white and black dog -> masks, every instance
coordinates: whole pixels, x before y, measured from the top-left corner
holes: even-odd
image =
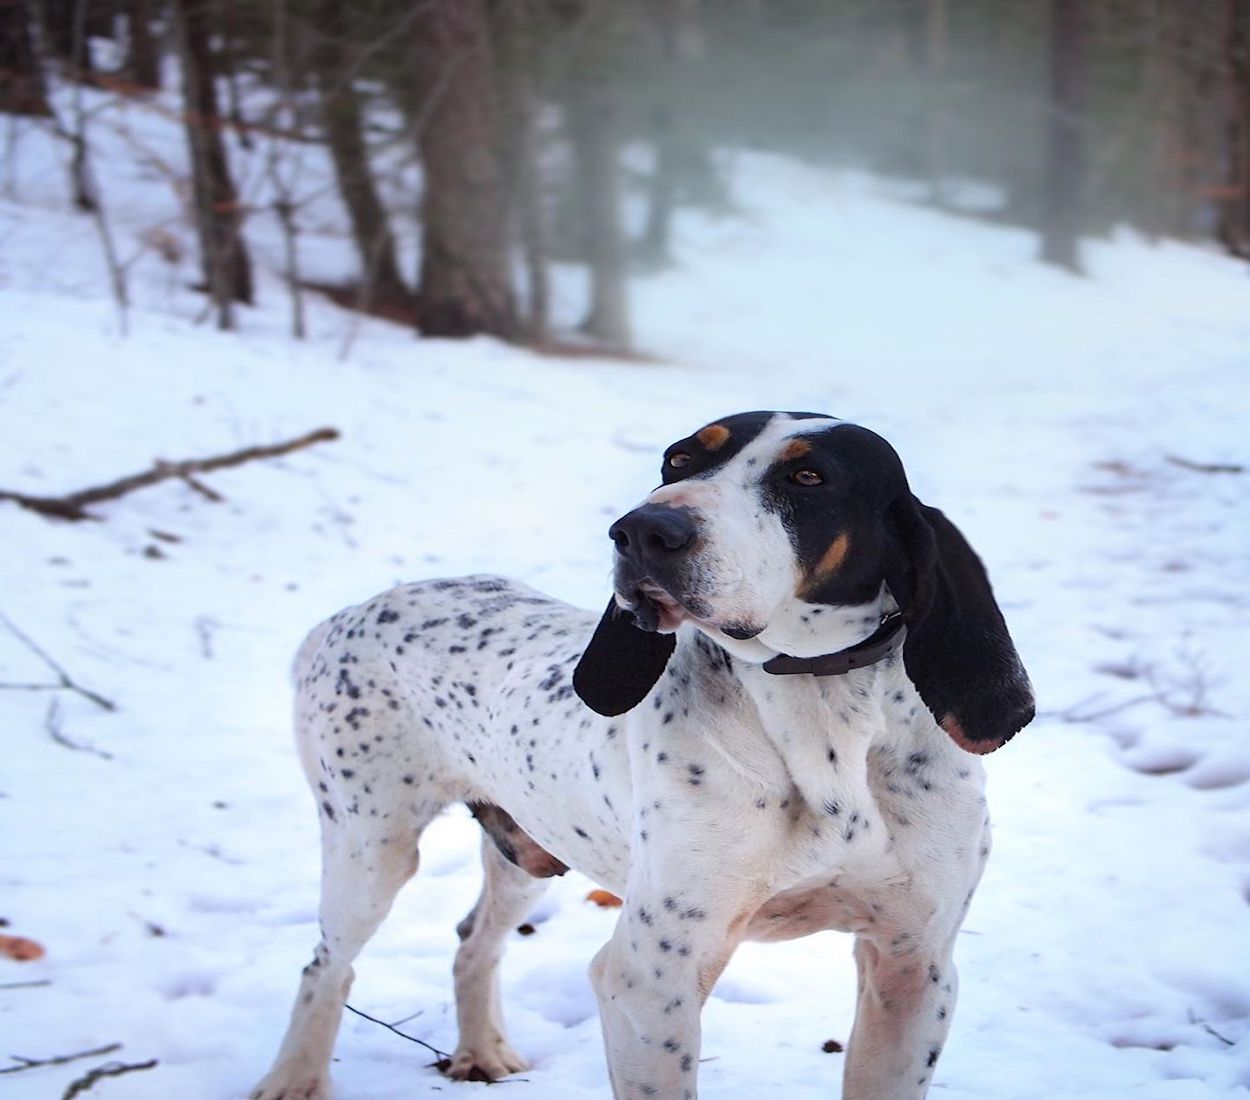
[[[527,1066],[505,1038],[496,975],[506,936],[538,900],[547,877],[573,867],[625,899],[614,933],[591,964],[616,1100],[694,1100],[701,1041],[700,1008],[739,942],[839,929],[855,933],[860,994],[844,1072],[846,1100],[915,1100],[926,1093],[956,1005],[953,945],[990,847],[980,759],[1032,720],[1033,696],[980,562],[953,524],[913,496],[896,452],[872,431],[819,414],[752,412],[720,419],[667,449],[661,486],[609,529],[616,546],[615,596],[601,619],[500,577],[423,582],[393,589],[316,627],[297,655],[296,731],[302,762],[320,810],[323,845],[322,940],[304,973],[285,1042],[254,1100],[319,1100],[329,1094],[328,1065],[355,959],[417,867],[420,832],[449,803],[467,802],[483,827],[484,891],[462,924],[454,974],[460,1039],[447,1073],[458,1079],[493,1080]]]

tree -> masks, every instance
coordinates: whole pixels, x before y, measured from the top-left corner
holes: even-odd
[[[1050,0],[1051,23],[1049,42],[1050,76],[1047,129],[1041,259],[1076,274],[1082,273],[1079,251],[1086,154],[1085,115],[1086,78],[1085,63],[1085,29],[1081,0]]]
[[[161,87],[160,72],[160,54],[157,42],[151,27],[151,0],[125,0],[124,8],[128,35],[128,46],[125,64],[126,73],[134,84],[146,89],[157,90]]]
[[[185,109],[184,118],[190,154],[195,222],[199,238],[205,282],[217,310],[219,328],[233,328],[233,302],[253,302],[252,265],[241,233],[243,214],[227,161],[214,81],[216,69],[210,42],[209,0],[174,0],[175,23],[183,72]]]
[[[42,0],[43,21],[49,47],[55,56],[66,63],[69,75],[76,79],[89,77],[92,71],[91,54],[88,41],[87,26],[89,7],[89,0]]]
[[[548,235],[540,185],[536,127],[538,67],[537,10],[543,0],[505,0],[492,6],[492,20],[496,50],[500,117],[502,121],[501,158],[509,211],[515,234],[519,238],[526,271],[526,295],[525,326],[529,340],[543,344],[547,335],[549,306]]]
[[[672,216],[680,199],[693,199],[711,207],[724,207],[725,198],[706,143],[696,136],[684,92],[697,81],[706,50],[697,0],[649,0],[646,8],[651,17],[657,76],[651,83],[655,96],[649,110],[655,159],[649,179],[646,222],[635,252],[644,265],[661,266],[669,262]]]
[[[0,111],[17,115],[46,116],[50,113],[41,70],[33,48],[27,7],[24,0],[0,0]]]
[[[1227,181],[1220,206],[1217,236],[1230,254],[1250,259],[1250,0],[1225,0],[1225,20],[1224,35],[1227,54],[1226,92],[1227,96],[1226,149]]]
[[[564,100],[565,119],[573,156],[574,182],[581,249],[590,266],[590,308],[580,327],[593,338],[621,349],[631,343],[628,309],[626,244],[620,222],[621,196],[619,153],[621,104],[615,69],[621,26],[620,12],[610,0],[584,0],[587,10],[579,13],[581,41],[571,63]]]
[[[426,335],[461,337],[484,333],[512,339],[518,328],[508,269],[505,205],[498,160],[497,107],[484,0],[424,0],[414,19],[414,58],[420,118],[418,141],[424,176],[422,203],[422,249],[417,301],[417,326]]]
[[[340,193],[349,216],[355,245],[360,258],[362,303],[367,310],[371,304],[407,304],[413,296],[400,273],[395,242],[386,210],[379,196],[364,139],[361,106],[353,81],[356,74],[350,51],[349,7],[340,0],[318,0],[315,10],[311,59],[320,95],[321,118]]]

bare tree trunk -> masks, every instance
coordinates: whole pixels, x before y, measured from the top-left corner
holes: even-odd
[[[347,6],[340,0],[320,0],[312,33],[316,37],[311,57],[319,90],[322,121],[341,197],[347,210],[362,270],[361,281],[364,308],[374,303],[407,304],[413,296],[400,274],[396,247],[386,211],[379,196],[365,145],[360,103],[353,84],[354,66],[348,52],[349,31]]]
[[[41,67],[33,47],[28,10],[25,0],[0,0],[0,111],[8,114],[46,117],[50,114]]]
[[[89,46],[85,32],[86,6],[87,0],[43,0],[43,18],[48,44],[54,56],[66,63],[70,77],[77,79],[90,76],[92,69]]]
[[[126,0],[124,5],[129,40],[125,67],[130,80],[140,87],[157,90],[161,87],[160,54],[151,26],[151,0]]]
[[[535,12],[533,0],[512,0],[495,6],[493,13],[498,50],[499,94],[502,125],[502,158],[510,208],[521,244],[526,273],[526,307],[525,326],[529,340],[540,343],[547,339],[550,297],[546,219],[539,182],[537,139],[535,131]]]
[[[660,100],[653,109],[651,122],[654,163],[648,183],[647,220],[637,246],[637,256],[645,265],[660,266],[669,262],[671,229],[674,211],[681,200],[721,209],[726,203],[723,186],[717,176],[707,144],[691,131],[684,100],[684,78],[704,60],[705,44],[699,17],[699,0],[652,0],[658,67],[657,90]]]
[[[1250,259],[1250,0],[1225,0],[1225,38],[1227,69],[1225,77],[1227,106],[1225,162],[1227,166],[1227,184],[1220,207],[1217,237],[1230,254]]]
[[[681,154],[676,104],[682,11],[688,0],[655,0],[653,6],[656,28],[660,101],[654,108],[652,118],[654,161],[649,182],[647,219],[642,236],[638,243],[638,257],[646,265],[659,266],[668,263],[672,218],[677,196],[677,179]]]
[[[461,337],[484,333],[512,339],[518,329],[508,269],[505,208],[497,155],[496,100],[484,0],[425,0],[415,19],[415,61],[419,109],[425,118],[418,139],[424,174],[422,205],[423,238],[417,302],[417,326],[426,335]]]
[[[216,0],[212,5],[215,17],[216,29],[221,34],[221,46],[215,55],[217,60],[216,74],[223,78],[226,90],[228,118],[243,149],[251,150],[253,146],[251,133],[243,114],[235,55],[236,51],[238,15],[234,0]]]
[[[616,14],[608,1],[588,0],[597,6],[591,15],[595,22],[584,35],[581,55],[573,60],[565,105],[566,119],[572,148],[582,250],[590,265],[590,308],[580,327],[590,336],[620,349],[630,345],[626,246],[620,220],[621,192],[619,157],[619,100],[609,50],[615,30]]]
[[[228,166],[214,81],[215,69],[210,43],[208,0],[173,0],[183,72],[186,128],[189,146],[196,220],[206,285],[218,312],[219,328],[233,328],[233,302],[253,302],[253,286],[250,260],[241,234],[242,211]]]
[[[1050,90],[1043,214],[1041,260],[1077,274],[1082,273],[1079,250],[1085,176],[1085,25],[1080,0],[1051,0],[1050,55]]]

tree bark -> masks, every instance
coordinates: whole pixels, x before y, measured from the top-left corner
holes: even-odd
[[[1085,29],[1080,0],[1050,0],[1050,88],[1045,177],[1041,259],[1076,274],[1082,273],[1079,250],[1085,175],[1085,109],[1086,87],[1085,60]]]
[[[126,71],[131,81],[140,87],[157,90],[161,87],[160,52],[151,28],[151,0],[125,0],[125,10],[129,42],[126,61]]]
[[[505,206],[498,161],[496,98],[484,0],[425,0],[415,17],[415,63],[420,125],[418,140],[424,175],[421,263],[417,296],[417,328],[426,335],[457,337],[486,334],[512,339],[519,331],[508,271]]]
[[[400,305],[411,303],[412,295],[400,274],[395,242],[386,210],[379,196],[364,140],[361,106],[353,84],[355,66],[347,48],[350,37],[347,6],[340,0],[320,0],[312,33],[315,37],[311,58],[320,95],[321,116],[341,198],[347,211],[361,266],[361,283],[364,308],[374,303]]]
[[[669,263],[672,220],[677,206],[683,201],[723,210],[726,198],[722,181],[718,179],[707,142],[693,132],[685,100],[690,74],[702,64],[706,51],[698,0],[652,0],[651,6],[658,59],[656,89],[659,99],[650,112],[654,161],[648,184],[647,218],[635,252],[645,265],[660,266]]]
[[[572,149],[582,251],[590,266],[590,308],[580,327],[589,335],[613,347],[626,348],[630,343],[626,246],[620,220],[621,192],[619,157],[619,96],[609,48],[616,30],[610,0],[588,0],[597,7],[591,16],[598,24],[585,34],[582,54],[573,61],[566,95],[565,114]]]
[[[507,0],[494,6],[493,13],[499,77],[499,98],[502,127],[502,164],[510,215],[520,241],[526,274],[525,328],[529,339],[540,344],[547,338],[550,296],[547,227],[541,194],[535,121],[536,110],[535,81],[535,0]]]
[[[0,112],[18,115],[45,117],[50,114],[42,72],[33,45],[29,22],[29,13],[25,0],[0,0]]]
[[[207,0],[173,0],[183,72],[186,128],[189,146],[195,214],[205,281],[218,312],[219,328],[233,328],[233,302],[253,302],[253,285],[250,259],[241,235],[242,211],[229,169],[222,133],[223,122],[219,112],[214,81],[215,67],[210,45],[210,20]]]
[[[92,69],[90,53],[86,30],[87,0],[43,0],[43,19],[48,45],[55,56],[67,64],[70,76],[76,79],[90,76]]]
[[[1225,162],[1227,166],[1227,186],[1220,205],[1217,236],[1229,254],[1250,259],[1250,0],[1225,0],[1226,90]]]

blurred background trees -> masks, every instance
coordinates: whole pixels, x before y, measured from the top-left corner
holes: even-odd
[[[115,95],[180,97],[205,290],[223,328],[255,292],[246,241],[251,210],[231,177],[232,150],[263,141],[325,148],[350,229],[357,265],[335,285],[341,300],[446,337],[482,333],[543,344],[551,341],[549,264],[582,264],[588,286],[581,339],[623,350],[630,342],[628,276],[672,262],[672,214],[682,206],[733,209],[732,150],[750,147],[875,172],[920,203],[1035,230],[1040,259],[1079,274],[1082,238],[1126,223],[1151,236],[1208,241],[1250,259],[1250,0],[744,0],[0,0],[0,113],[45,122],[51,90],[82,81]],[[294,183],[274,203],[292,242],[289,278],[300,281],[293,245],[302,197]],[[421,185],[408,194],[383,185],[382,174],[408,159],[419,166]],[[109,164],[94,167],[107,190]]]

